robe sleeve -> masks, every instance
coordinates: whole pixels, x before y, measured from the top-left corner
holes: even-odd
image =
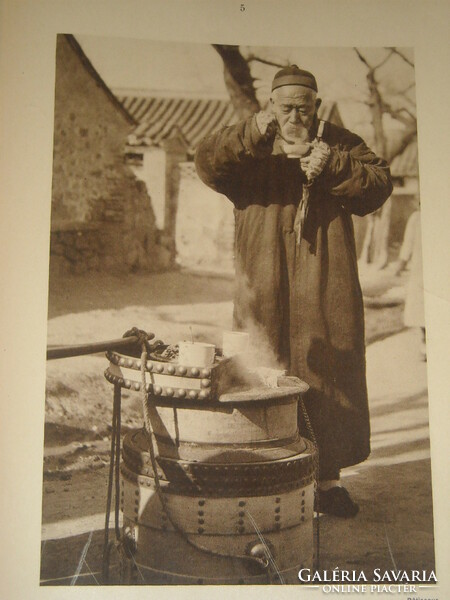
[[[331,196],[336,198],[346,210],[359,216],[363,216],[380,208],[392,192],[392,183],[389,168],[386,161],[376,156],[366,145],[362,139],[347,131],[347,135],[343,144],[331,145],[331,154],[326,167],[320,177],[320,184]]]
[[[245,175],[257,161],[271,154],[273,145],[273,135],[262,135],[257,127],[255,115],[235,125],[226,127],[202,140],[196,152],[195,161],[197,172],[201,180],[214,190],[226,195],[238,185],[245,185]]]

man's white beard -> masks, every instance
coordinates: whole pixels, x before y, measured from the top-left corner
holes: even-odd
[[[310,141],[309,138],[309,132],[303,124],[291,125],[293,124],[287,124],[283,127],[282,132],[283,136],[290,141],[299,143],[300,142],[306,142]]]

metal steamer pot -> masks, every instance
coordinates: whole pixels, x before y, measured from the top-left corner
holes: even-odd
[[[233,360],[217,358],[211,368],[187,367],[174,362],[151,359],[144,365],[149,432],[143,429],[127,433],[123,439],[120,490],[120,507],[123,514],[123,533],[131,550],[121,583],[225,584],[296,583],[298,570],[313,566],[314,449],[311,443],[299,435],[297,423],[298,401],[309,387],[296,377],[279,378],[278,387],[248,386],[233,388],[237,366]],[[109,365],[104,375],[112,384],[142,393],[141,359],[108,351]]]

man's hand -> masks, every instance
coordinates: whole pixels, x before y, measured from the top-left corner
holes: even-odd
[[[330,147],[323,140],[318,142],[313,142],[311,151],[309,155],[300,159],[301,170],[302,169],[310,181],[316,178],[323,170],[330,156]]]
[[[275,135],[278,126],[276,117],[273,113],[266,111],[261,111],[256,114],[256,120],[257,126],[261,135],[267,135],[265,134]]]

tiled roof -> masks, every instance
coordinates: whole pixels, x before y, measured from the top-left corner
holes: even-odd
[[[231,103],[226,100],[219,100],[186,98],[124,97],[118,97],[125,108],[139,124],[133,131],[129,138],[130,145],[136,145],[159,146],[164,139],[172,137],[173,133],[179,131],[189,147],[194,148],[204,136],[220,127],[234,123],[238,120]]]
[[[418,151],[417,140],[415,140],[409,144],[401,154],[397,156],[391,161],[390,168],[392,175],[398,177],[403,177],[407,176],[418,177]]]
[[[221,127],[235,123],[239,120],[230,101],[222,99],[209,99],[173,97],[133,96],[116,94],[125,109],[138,123],[128,138],[129,145],[150,146],[158,146],[165,140],[177,133],[181,135],[188,147],[194,150],[202,138]],[[324,102],[319,111],[319,117],[331,120],[338,124],[342,124],[339,115],[336,104]]]

